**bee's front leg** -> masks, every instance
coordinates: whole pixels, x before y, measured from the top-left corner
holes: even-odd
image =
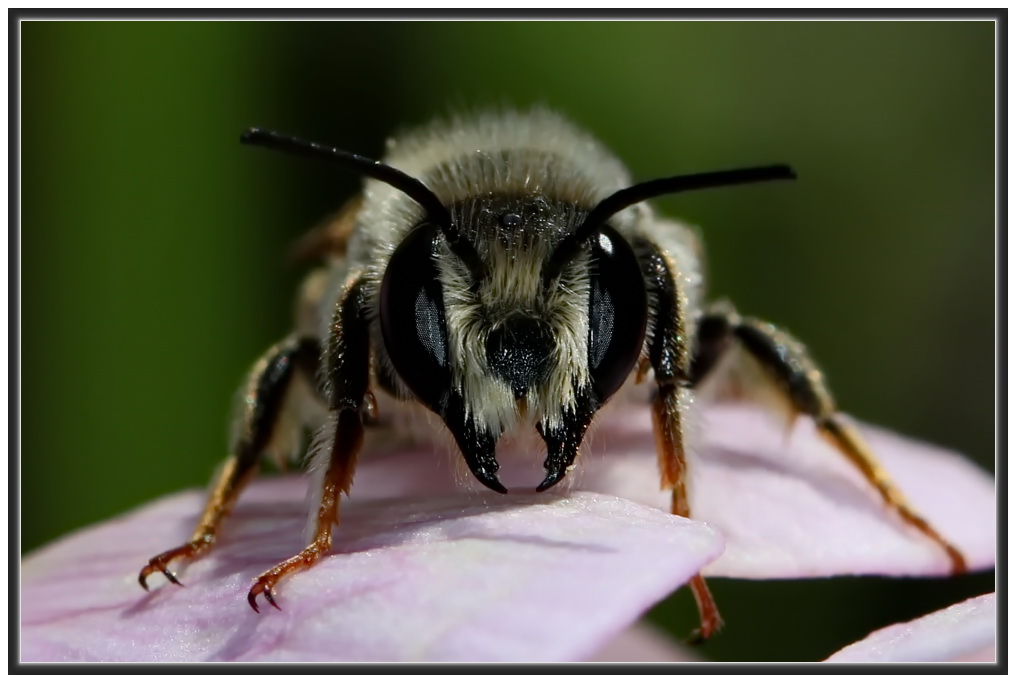
[[[677,269],[665,253],[647,242],[640,242],[637,247],[655,305],[648,361],[653,370],[657,388],[652,410],[662,488],[671,491],[671,513],[685,517],[692,517],[686,489],[687,471],[683,418],[691,400],[690,378],[691,352],[688,329],[691,325],[686,313],[684,296],[674,275]],[[719,630],[723,622],[716,604],[703,576],[697,573],[689,583],[699,611],[700,626],[692,635],[692,642],[704,642]]]
[[[823,375],[800,342],[787,333],[768,323],[739,315],[727,304],[703,315],[698,324],[697,347],[692,367],[692,381],[696,386],[705,379],[733,344],[737,344],[762,367],[794,414],[804,414],[813,419],[821,435],[852,463],[877,491],[886,505],[897,513],[904,521],[942,548],[949,559],[953,573],[966,572],[966,562],[962,554],[913,509],[875,457],[858,431],[839,416]]]
[[[325,362],[329,408],[330,413],[324,430],[316,441],[316,452],[312,454],[311,466],[314,476],[312,494],[318,498],[311,511],[312,539],[304,550],[260,575],[255,581],[248,594],[248,602],[255,611],[259,611],[256,600],[261,593],[269,603],[278,609],[273,593],[275,585],[285,577],[313,566],[332,546],[332,527],[339,521],[339,500],[342,493],[349,493],[357,457],[363,442],[363,415],[373,405],[368,390],[370,360],[369,325],[364,315],[365,307],[363,278],[352,276],[338,302],[332,324]]]
[[[298,440],[300,425],[283,419],[293,408],[289,403],[298,400],[290,390],[296,375],[301,375],[304,381],[312,383],[319,358],[318,343],[312,340],[289,337],[268,350],[249,372],[237,418],[237,432],[234,437],[230,456],[220,469],[202,514],[189,542],[152,557],[139,574],[139,584],[148,591],[147,579],[152,573],[161,572],[172,584],[183,585],[168,567],[173,561],[190,561],[207,552],[215,542],[222,522],[229,513],[241,491],[257,472],[262,455]],[[281,459],[293,453],[275,453]]]

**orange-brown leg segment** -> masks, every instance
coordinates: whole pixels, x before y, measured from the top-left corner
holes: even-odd
[[[209,551],[216,539],[221,525],[230,512],[240,492],[257,473],[260,457],[279,429],[279,418],[294,372],[300,372],[312,378],[318,359],[318,347],[315,341],[289,338],[269,349],[250,371],[244,393],[244,400],[238,420],[239,429],[229,457],[218,474],[202,515],[189,542],[152,557],[139,574],[139,584],[148,591],[147,579],[152,573],[161,572],[172,584],[183,585],[169,568],[171,562],[193,560]]]
[[[905,523],[922,533],[942,549],[949,559],[953,574],[966,572],[966,561],[958,549],[946,540],[910,506],[856,429],[837,415],[835,405],[821,372],[810,358],[802,344],[788,334],[767,323],[748,318],[742,318],[732,311],[726,310],[718,313],[704,316],[699,323],[698,347],[691,377],[696,384],[702,380],[730,343],[736,341],[765,368],[798,413],[806,415],[813,419],[821,435],[852,463],[875,489],[888,507],[896,512]]]
[[[685,517],[692,517],[686,489],[687,470],[682,423],[682,394],[689,391],[691,358],[687,320],[683,309],[685,300],[674,275],[676,269],[669,257],[647,241],[637,239],[633,245],[642,265],[650,291],[655,301],[655,319],[651,327],[653,333],[650,342],[648,359],[658,387],[652,410],[662,488],[671,490],[671,513]],[[717,632],[723,623],[717,606],[702,574],[695,574],[689,585],[699,610],[700,626],[691,636],[691,642],[703,642]],[[644,361],[637,370],[637,379],[641,380],[647,370]]]
[[[203,513],[188,543],[171,549],[151,558],[139,574],[139,582],[144,589],[148,591],[147,579],[152,573],[160,572],[171,582],[177,585],[183,585],[172,571],[168,568],[170,563],[176,561],[192,561],[207,552],[215,541],[221,522],[229,513],[239,493],[246,484],[257,472],[256,459],[253,463],[240,461],[236,456],[231,456],[224,464],[207,502]]]
[[[833,415],[822,418],[817,418],[817,423],[821,434],[851,462],[876,489],[887,506],[896,511],[903,520],[926,536],[941,548],[948,555],[953,575],[967,572],[967,563],[961,552],[947,540],[913,509],[879,463],[857,430],[847,423]]]
[[[248,602],[255,611],[259,612],[256,599],[259,592],[275,609],[280,609],[274,598],[274,586],[287,576],[309,568],[319,561],[330,549],[332,544],[332,530],[339,520],[339,499],[341,494],[349,492],[355,467],[356,456],[360,449],[363,439],[363,423],[359,411],[343,410],[336,416],[335,437],[332,441],[329,462],[322,483],[321,497],[314,521],[315,534],[310,544],[301,552],[260,575],[255,581],[248,594]]]
[[[662,488],[671,490],[671,513],[685,517],[691,517],[686,488],[687,469],[681,425],[680,398],[681,389],[672,384],[660,386],[653,404],[653,418]],[[704,642],[718,631],[723,623],[717,606],[703,576],[696,573],[689,585],[697,605],[700,617],[700,627],[692,633],[691,642]]]
[[[337,307],[330,332],[331,337],[326,357],[326,370],[331,424],[327,439],[321,446],[325,450],[320,454],[328,458],[320,484],[320,501],[313,517],[314,537],[305,549],[257,577],[248,593],[248,603],[258,612],[257,597],[260,593],[274,607],[279,608],[274,598],[274,588],[284,578],[314,566],[332,546],[332,530],[339,520],[339,500],[342,493],[348,493],[352,482],[357,456],[363,441],[363,415],[373,409],[368,387],[370,361],[369,352],[369,325],[363,314],[365,307],[362,279],[354,275],[349,280]]]

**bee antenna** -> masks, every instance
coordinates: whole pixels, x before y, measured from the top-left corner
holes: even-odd
[[[241,143],[260,146],[290,153],[334,162],[389,185],[402,192],[422,206],[428,217],[438,225],[445,237],[451,251],[462,260],[476,281],[483,277],[483,265],[472,244],[467,241],[457,229],[447,208],[435,194],[421,181],[383,162],[325,145],[296,138],[259,128],[250,128],[241,135]]]
[[[653,197],[690,191],[758,182],[796,179],[796,172],[789,165],[772,165],[668,177],[643,182],[618,191],[599,202],[587,215],[581,224],[557,246],[544,272],[544,282],[548,283],[561,272],[564,266],[580,252],[584,243],[609,218],[624,209]]]

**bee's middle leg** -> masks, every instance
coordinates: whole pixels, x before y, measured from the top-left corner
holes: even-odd
[[[147,579],[152,573],[161,572],[172,584],[183,585],[169,567],[172,562],[191,561],[208,552],[216,541],[221,525],[230,512],[241,491],[257,473],[262,456],[277,443],[293,442],[301,425],[288,423],[282,418],[293,408],[286,403],[296,400],[290,390],[297,376],[307,383],[313,384],[319,353],[317,341],[292,336],[268,349],[249,372],[237,420],[237,431],[230,450],[231,454],[219,470],[201,516],[188,542],[152,557],[139,574],[139,584],[148,591]],[[292,453],[276,453],[281,458]]]
[[[766,372],[794,413],[806,415],[813,420],[820,434],[857,469],[876,490],[886,505],[900,516],[905,523],[919,531],[940,547],[949,558],[953,573],[966,572],[966,561],[962,554],[935,529],[909,504],[857,430],[839,416],[823,375],[800,342],[786,332],[760,320],[740,316],[728,305],[719,305],[701,317],[698,322],[697,347],[691,367],[691,380],[697,387],[735,343],[748,353]]]

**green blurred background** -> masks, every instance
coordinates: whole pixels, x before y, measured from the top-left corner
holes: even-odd
[[[743,311],[782,323],[810,345],[846,409],[864,419],[962,451],[990,472],[995,470],[994,23],[938,22],[272,23],[27,22],[21,24],[22,551],[176,489],[203,485],[224,453],[229,404],[243,372],[264,348],[287,332],[300,271],[284,259],[292,240],[355,192],[358,181],[313,164],[240,147],[237,135],[248,125],[264,125],[376,156],[390,131],[450,110],[490,104],[550,103],[592,131],[629,163],[636,179],[785,160],[801,174],[797,184],[714,191],[659,200],[664,211],[704,226],[713,295],[729,296]],[[820,658],[873,629],[994,588],[989,574],[949,580],[847,579],[787,582],[714,582],[729,627],[701,653],[715,659],[788,660]],[[695,623],[691,599],[681,591],[652,612],[652,619],[683,634]]]

